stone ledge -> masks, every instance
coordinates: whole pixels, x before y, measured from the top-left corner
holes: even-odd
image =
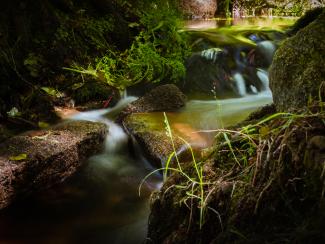
[[[44,131],[36,131],[30,132],[17,136],[11,138],[0,145],[0,209],[7,207],[16,199],[47,188],[63,181],[70,176],[75,173],[85,159],[101,150],[107,131],[106,125],[99,123],[84,121],[71,121]],[[21,156],[21,160],[16,156]]]

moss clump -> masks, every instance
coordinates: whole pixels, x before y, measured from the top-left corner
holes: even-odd
[[[318,18],[306,27],[301,30],[294,36],[286,40],[279,48],[276,52],[270,70],[270,87],[273,93],[275,105],[278,111],[288,111],[301,108],[302,107],[307,107],[310,102],[314,100],[319,100],[322,94],[321,90],[324,89],[323,83],[325,79],[325,71],[324,67],[325,59],[325,45],[324,41],[325,35],[325,10],[321,13]]]

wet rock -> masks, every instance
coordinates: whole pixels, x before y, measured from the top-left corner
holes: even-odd
[[[320,86],[325,80],[325,45],[324,41],[325,37],[325,12],[323,9],[323,13],[314,21],[301,30],[294,36],[286,40],[279,48],[276,52],[270,69],[270,87],[272,91],[275,105],[278,111],[289,111],[307,106],[309,102],[319,100],[320,89],[325,89]]]
[[[160,86],[153,89],[142,97],[135,101],[129,104],[120,114],[117,120],[120,123],[128,114],[135,113],[151,112],[162,111],[174,111],[180,108],[185,106],[186,96],[180,91],[178,87],[172,84],[168,84]]]
[[[125,118],[123,122],[123,126],[129,135],[136,140],[142,150],[144,154],[151,164],[158,168],[164,167],[169,156],[173,151],[173,146],[170,137],[167,136],[163,122],[163,119],[158,123],[154,121],[147,116],[143,116],[143,114],[131,114]],[[174,143],[176,151],[180,152],[182,148],[183,142],[175,136],[174,139]]]
[[[157,114],[159,118],[156,121],[153,116],[148,116],[148,113],[166,111],[174,111],[184,106],[186,98],[184,94],[179,89],[177,86],[170,84],[166,84],[155,88],[139,99],[131,103],[122,111],[118,117],[117,122],[121,123],[125,130],[140,146],[143,150],[146,157],[153,165],[160,168],[166,161],[169,156],[173,151],[173,147],[170,138],[167,136],[163,117],[162,113]],[[175,136],[174,140],[176,152],[180,152],[182,148],[183,142]]]
[[[235,84],[231,77],[231,73],[226,67],[228,61],[226,57],[226,53],[220,49],[211,49],[205,50],[201,52],[193,54],[186,62],[186,71],[187,69],[185,80],[182,86],[182,90],[186,93],[193,93],[205,95],[205,97],[209,97],[213,98],[215,96],[222,98],[227,97],[233,97],[237,95],[237,89]]]
[[[158,168],[164,167],[168,158],[174,150],[171,140],[167,132],[166,126],[164,122],[164,117],[162,113],[139,113],[137,114],[132,114],[126,117],[123,122],[123,127],[132,138],[135,139],[138,144],[143,151],[144,154],[151,164]],[[185,162],[192,162],[192,157],[191,152],[184,142],[179,138],[183,138],[191,147],[197,159],[201,156],[200,151],[209,145],[208,139],[193,129],[189,124],[181,123],[175,123],[169,122],[169,125],[172,132],[173,141],[176,153],[177,153],[179,161],[182,165]],[[177,161],[175,157],[171,161],[170,166],[177,167]],[[173,115],[167,115],[168,117]]]
[[[45,131],[32,131],[22,135],[12,137],[3,143],[0,148],[0,209],[4,208],[16,200],[27,195],[43,190],[63,181],[76,172],[86,158],[100,150],[106,134],[107,130],[105,125],[100,123],[86,122],[69,122]]]
[[[275,44],[271,41],[267,40],[268,41],[262,41],[258,43],[256,49],[254,59],[254,65],[257,67],[262,68],[266,68],[270,67],[276,48]]]

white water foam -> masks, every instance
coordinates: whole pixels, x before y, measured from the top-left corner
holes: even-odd
[[[75,120],[84,120],[96,122],[100,122],[105,123],[108,127],[108,133],[105,145],[105,152],[111,154],[118,153],[122,148],[126,146],[128,138],[126,134],[121,127],[112,121],[107,118],[110,113],[116,113],[120,111],[125,107],[132,101],[136,100],[136,97],[127,97],[122,99],[112,108],[95,110],[91,111],[82,112],[75,115],[68,119]]]
[[[243,77],[240,73],[238,73],[238,72],[234,74],[233,77],[236,83],[237,89],[240,96],[245,96],[246,94],[246,88],[245,81]]]
[[[263,85],[263,90],[269,90],[269,81],[268,72],[262,69],[257,69],[257,75],[258,77],[261,81]]]

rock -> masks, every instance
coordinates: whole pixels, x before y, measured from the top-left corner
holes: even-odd
[[[167,134],[164,122],[164,116],[160,113],[151,114],[149,113],[142,113],[140,114],[132,114],[126,117],[123,122],[123,126],[126,131],[130,135],[136,140],[146,157],[155,167],[160,168],[164,166],[170,154],[174,152],[173,146],[171,142],[171,139]],[[174,145],[180,162],[191,161],[192,157],[190,152],[183,141],[178,137],[184,138],[191,146],[194,153],[198,155],[201,149],[207,147],[208,143],[207,138],[206,139],[187,124],[179,123],[172,123],[169,121],[172,132]],[[174,158],[170,166],[177,167],[176,161]]]
[[[75,121],[66,123],[45,131],[34,131],[21,135],[12,137],[0,145],[0,209],[5,208],[17,199],[50,187],[63,181],[76,172],[86,158],[100,150],[106,134],[107,130],[105,125],[100,123],[86,122]]]
[[[210,153],[205,159],[201,160],[199,166],[203,176],[203,182],[207,183],[201,190],[197,183],[193,184],[189,178],[197,182],[201,178],[192,164],[184,164],[182,173],[173,173],[164,183],[162,187],[151,196],[147,243],[281,243],[285,242],[294,243],[324,243],[325,237],[323,230],[325,222],[324,213],[325,208],[324,199],[325,136],[324,113],[306,118],[301,117],[294,120],[287,126],[288,119],[279,117],[274,120],[265,121],[263,125],[267,132],[263,135],[263,131],[259,129],[260,136],[253,139],[259,145],[253,150],[246,148],[249,139],[234,134],[226,138],[220,134],[215,138],[214,153]],[[258,119],[273,111],[270,105],[251,117]],[[236,131],[248,131],[247,127],[230,129]],[[255,171],[247,170],[254,165]],[[239,158],[245,165],[237,163]],[[258,121],[251,121],[250,126]],[[301,232],[302,228],[307,231]],[[255,160],[260,156],[260,160]]]
[[[271,65],[276,48],[276,47],[272,41],[267,40],[265,41],[258,42],[257,45],[254,58],[254,66],[261,68],[265,68],[267,69]]]
[[[202,94],[206,97],[212,98],[215,96],[222,98],[232,96],[232,97],[237,95],[237,89],[235,84],[231,77],[231,73],[226,69],[227,61],[225,52],[219,49],[210,49],[197,53],[193,54],[186,62],[186,71],[187,69],[184,85],[183,83],[182,89],[185,93],[189,93]]]
[[[306,107],[311,100],[319,100],[319,96],[322,82],[325,82],[325,41],[325,12],[323,9],[323,13],[314,21],[301,30],[294,36],[285,41],[276,52],[270,69],[270,87],[272,91],[275,105],[278,111],[289,111],[301,108]]]
[[[56,115],[54,111],[54,107],[53,98],[47,94],[44,94],[40,92],[36,92],[32,94],[32,95],[29,99],[29,104],[26,104],[22,107],[23,117],[30,121],[32,121],[36,124],[40,121],[51,123],[57,122],[59,119]]]
[[[182,0],[180,3],[181,8],[185,16],[187,16],[190,18],[210,18],[214,17],[216,10],[216,1],[214,0]]]
[[[180,91],[178,87],[172,84],[168,84],[160,86],[153,89],[142,97],[135,101],[131,103],[124,109],[123,109],[118,118],[117,121],[120,122],[129,114],[134,113],[152,112],[159,111],[173,111],[185,106],[186,98],[184,94]]]
[[[167,136],[163,122],[163,117],[161,118],[160,123],[152,119],[148,116],[144,116],[143,114],[132,114],[127,116],[123,122],[123,126],[129,135],[136,140],[143,152],[145,156],[149,161],[153,165],[158,168],[164,167],[167,160],[169,156],[173,151],[173,147],[171,141],[171,139]],[[176,151],[180,151],[183,144],[183,142],[175,136],[174,143]]]
[[[174,111],[184,106],[186,97],[179,89],[178,87],[172,84],[167,84],[155,88],[142,97],[128,105],[118,116],[117,122],[121,123],[125,131],[133,138],[134,138],[143,150],[145,155],[153,165],[160,168],[166,161],[169,155],[174,151],[169,137],[167,136],[164,123],[164,118],[162,114],[158,113],[154,116],[150,115],[151,112]],[[176,152],[180,150],[183,144],[183,142],[175,136],[174,140]]]
[[[79,88],[73,91],[72,96],[77,105],[84,105],[89,107],[92,108],[90,102],[98,102],[109,101],[109,106],[112,106],[116,104],[120,99],[120,95],[117,89],[103,82],[89,81]],[[98,108],[102,108],[104,107],[103,102],[100,107],[96,107]]]
[[[306,159],[308,159],[306,164],[307,166],[314,169],[315,170],[317,170],[323,174],[324,169],[325,165],[325,136],[322,136],[318,135],[313,137],[309,140],[307,147],[308,150],[306,154]]]
[[[291,36],[295,35],[300,29],[302,29],[308,25],[316,19],[322,13],[323,9],[323,8],[318,7],[320,8],[315,8],[308,11],[300,18],[296,21],[294,25],[287,31],[287,34]]]

